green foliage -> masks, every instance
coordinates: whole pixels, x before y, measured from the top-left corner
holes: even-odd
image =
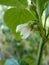
[[[7,0],[9,1],[5,0],[0,0],[0,5],[12,6],[19,7],[26,7],[27,5],[27,0]]]
[[[43,9],[44,11],[46,4],[47,6],[47,3],[49,0],[38,0],[38,7],[40,11],[41,15],[43,13]]]
[[[36,5],[36,0],[31,0],[32,2],[32,4]]]
[[[34,65],[34,63],[32,59],[28,57],[24,58],[23,60],[30,65]]]
[[[42,15],[43,11],[46,7],[47,3],[49,0],[30,0],[32,1],[32,5],[33,3],[37,8],[37,12]],[[40,12],[39,13],[39,11],[40,11]]]

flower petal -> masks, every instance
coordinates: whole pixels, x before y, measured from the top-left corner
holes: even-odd
[[[27,28],[23,28],[23,30],[21,30],[22,39],[26,39],[30,34],[31,33],[31,29],[26,27]]]
[[[49,16],[46,21],[46,27],[49,27]]]
[[[16,32],[22,31],[20,30],[22,29],[28,25],[29,24],[21,24],[16,27]]]
[[[44,28],[45,18],[46,13],[45,12],[47,11],[45,10],[42,15],[42,24]]]
[[[20,34],[22,37],[22,39],[26,39],[30,34],[31,32],[31,28],[27,25],[29,24],[21,24],[17,26],[16,31],[16,32],[20,32]]]

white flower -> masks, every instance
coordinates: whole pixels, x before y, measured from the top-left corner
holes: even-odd
[[[21,24],[16,27],[16,32],[20,32],[20,34],[22,37],[22,39],[26,39],[30,34],[31,33],[31,29],[28,24]]]

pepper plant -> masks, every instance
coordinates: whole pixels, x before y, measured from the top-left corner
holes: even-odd
[[[0,0],[0,5],[6,6],[10,6],[10,8],[5,11],[4,16],[4,21],[5,23],[13,33],[15,36],[16,40],[20,40],[18,39],[22,38],[20,39],[24,39],[28,38],[28,37],[33,29],[36,31],[39,31],[40,35],[42,38],[42,44],[39,45],[38,56],[37,57],[37,61],[36,65],[40,65],[42,55],[43,49],[45,45],[49,40],[49,0]]]

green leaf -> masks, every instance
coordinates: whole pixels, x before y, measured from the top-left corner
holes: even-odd
[[[4,15],[4,19],[5,23],[10,29],[13,33],[14,34],[16,35],[14,36],[17,36],[16,31],[16,27],[17,25],[27,23],[32,20],[35,20],[36,18],[35,14],[28,11],[29,10],[18,8],[12,8],[8,10],[7,10]],[[19,34],[18,33],[18,35],[19,35]],[[18,37],[16,37],[16,38],[17,38]]]
[[[26,7],[27,5],[27,0],[0,0],[0,5],[12,6],[16,6],[23,7],[23,6]]]
[[[33,5],[34,3],[35,5],[37,10],[40,10],[37,12],[40,13],[42,16],[43,10],[47,7],[44,7],[48,4],[47,3],[49,0],[31,0]],[[40,11],[41,12],[39,12],[39,11]]]

